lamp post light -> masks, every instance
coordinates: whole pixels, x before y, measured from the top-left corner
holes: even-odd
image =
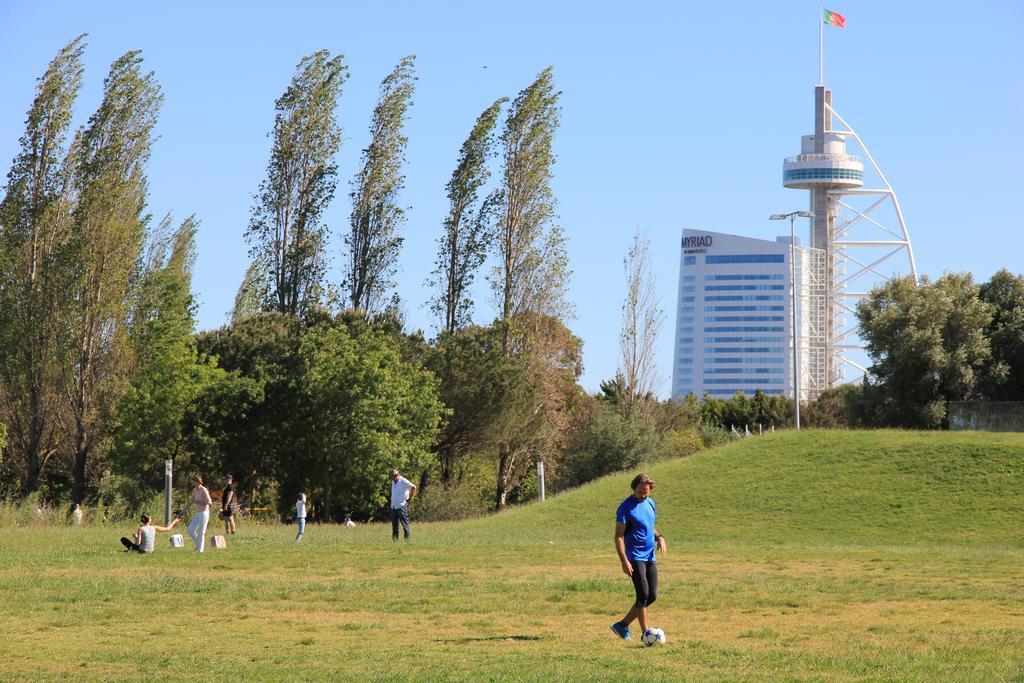
[[[795,211],[783,214],[772,214],[768,220],[782,220],[789,219],[791,226],[791,247],[790,251],[791,273],[791,307],[793,358],[793,391],[795,422],[795,429],[800,431],[799,362],[796,293],[795,217],[814,218],[814,213],[807,211]]]

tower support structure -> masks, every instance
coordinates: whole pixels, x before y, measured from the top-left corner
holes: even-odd
[[[814,134],[802,136],[801,154],[783,160],[783,186],[808,191],[811,220],[809,247],[804,253],[800,299],[804,322],[800,324],[803,366],[800,370],[805,386],[803,396],[813,401],[823,390],[867,373],[855,317],[857,303],[875,283],[902,275],[917,276],[911,241],[895,192],[857,133],[834,109],[830,90],[819,84],[814,93]],[[866,188],[862,157],[846,153],[849,140],[855,141],[881,184]],[[896,224],[882,219],[883,207],[890,208]],[[838,121],[842,128],[834,128],[833,120]]]

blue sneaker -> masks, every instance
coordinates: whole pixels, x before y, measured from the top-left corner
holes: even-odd
[[[613,632],[623,640],[631,640],[631,636],[629,627],[624,625],[620,622],[614,622],[610,627]]]

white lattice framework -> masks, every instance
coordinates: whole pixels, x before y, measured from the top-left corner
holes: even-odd
[[[828,320],[826,303],[828,298],[827,261],[825,250],[813,248],[801,248],[797,250],[800,278],[796,294],[799,316],[798,339],[801,352],[799,373],[800,395],[805,400],[815,400],[829,385],[826,369],[825,356],[828,352]]]
[[[826,378],[825,387],[846,380],[845,369],[850,366],[860,373],[854,380],[868,373],[867,368],[852,357],[857,352],[863,353],[865,347],[860,338],[855,316],[858,301],[866,295],[871,285],[894,278],[893,272],[884,270],[905,258],[911,275],[917,282],[917,271],[910,237],[896,193],[858,134],[835,110],[830,103],[825,103],[827,109],[846,129],[829,131],[848,135],[855,140],[881,181],[882,187],[871,188],[865,187],[828,190],[829,208],[835,217],[833,236],[834,277],[827,295],[833,304],[834,320],[827,351],[833,358],[834,377]],[[888,203],[892,208],[898,225],[890,226],[879,219],[877,210]],[[847,201],[854,197],[875,198],[867,207],[861,208]],[[850,237],[853,231],[858,230],[857,239]],[[866,238],[859,238],[864,231]]]

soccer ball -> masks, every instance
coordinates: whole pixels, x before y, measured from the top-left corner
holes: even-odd
[[[645,646],[663,645],[666,641],[666,637],[664,631],[657,627],[651,627],[644,632],[641,639]]]

